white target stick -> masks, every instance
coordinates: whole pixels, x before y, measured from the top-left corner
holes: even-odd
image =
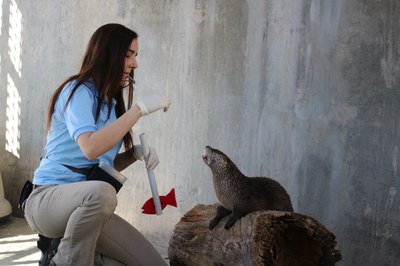
[[[154,203],[157,216],[162,214],[162,212],[161,204],[160,200],[157,187],[155,178],[154,173],[153,171],[147,168],[147,172],[150,185]],[[145,133],[141,133],[139,137],[140,137],[140,141],[142,146],[143,154],[146,165],[148,161],[149,149],[146,138]]]

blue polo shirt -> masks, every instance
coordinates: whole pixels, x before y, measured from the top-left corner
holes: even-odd
[[[87,81],[78,87],[64,112],[65,103],[77,81],[72,81],[64,87],[57,100],[52,118],[51,127],[47,137],[47,143],[45,147],[45,156],[41,161],[39,166],[34,175],[33,183],[38,185],[61,184],[82,181],[86,179],[86,176],[72,171],[63,165],[67,165],[79,168],[90,168],[101,160],[112,166],[114,160],[122,145],[122,141],[107,152],[99,157],[95,160],[88,160],[81,151],[77,142],[77,138],[83,133],[88,132],[94,132],[102,128],[116,120],[115,107],[116,102],[113,98],[112,108],[109,119],[107,101],[103,101],[101,106],[99,118],[95,122],[95,117],[97,106],[98,91],[92,81]]]

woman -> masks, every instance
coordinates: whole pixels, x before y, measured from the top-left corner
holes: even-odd
[[[117,204],[116,191],[110,184],[100,181],[85,181],[87,176],[78,170],[90,168],[100,161],[107,163],[120,171],[139,159],[143,159],[139,145],[134,147],[131,132],[132,126],[143,116],[162,109],[166,110],[170,104],[168,98],[155,95],[133,105],[133,74],[138,65],[136,59],[138,52],[138,35],[133,31],[119,24],[106,24],[95,31],[89,42],[79,73],[68,78],[54,93],[50,101],[47,119],[47,140],[44,157],[34,175],[33,182],[36,187],[25,203],[25,216],[32,229],[40,234],[50,238],[62,238],[56,253],[49,265],[80,265],[85,266],[97,264],[112,265],[165,265],[164,261],[151,244],[132,226],[114,213]],[[153,169],[158,163],[158,156],[151,147],[147,167]],[[128,104],[126,109],[123,96],[123,88],[128,88]],[[123,142],[125,152],[119,153]]]

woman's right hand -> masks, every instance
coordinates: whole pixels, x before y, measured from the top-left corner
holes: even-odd
[[[142,116],[146,115],[161,109],[164,109],[164,112],[166,112],[171,104],[170,100],[165,96],[157,95],[153,95],[145,98],[141,101],[139,101],[136,103],[139,107],[141,111]]]

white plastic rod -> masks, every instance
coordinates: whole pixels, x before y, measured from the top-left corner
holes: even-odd
[[[151,190],[155,207],[156,213],[157,215],[161,215],[162,213],[161,203],[160,200],[156,183],[155,176],[153,171],[147,168],[146,167],[149,180]],[[147,164],[149,152],[149,149],[146,138],[145,133],[141,133],[139,137],[140,137],[140,141],[142,146],[143,154],[145,160],[146,166]]]

